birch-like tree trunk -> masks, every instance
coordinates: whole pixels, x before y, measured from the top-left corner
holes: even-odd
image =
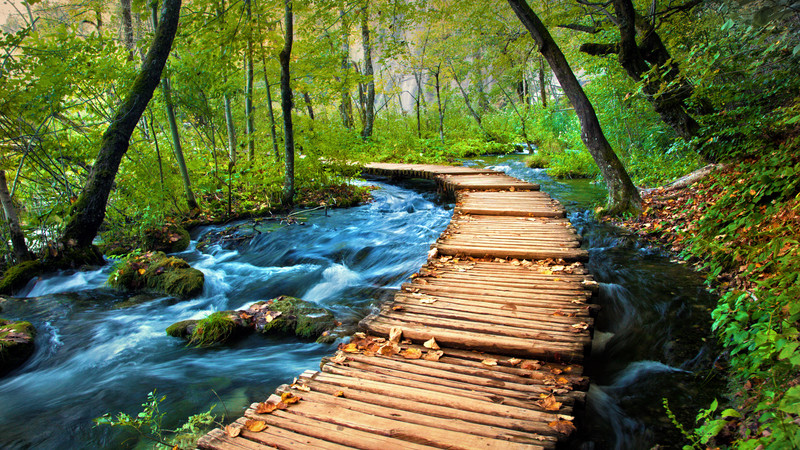
[[[285,40],[284,46],[279,55],[279,60],[281,68],[281,102],[283,115],[284,131],[285,169],[284,185],[282,201],[284,205],[292,205],[294,197],[294,142],[292,116],[291,115],[293,103],[291,84],[290,61],[291,53],[293,42],[293,23],[292,0],[284,0],[285,10],[284,36]]]

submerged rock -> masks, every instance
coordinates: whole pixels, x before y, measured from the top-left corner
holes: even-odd
[[[163,252],[156,252],[130,256],[123,260],[110,276],[107,282],[110,286],[131,291],[146,291],[164,294],[183,299],[187,299],[198,295],[203,292],[204,276],[202,272],[189,266],[187,262],[179,258],[166,256]]]
[[[34,353],[34,338],[36,334],[36,330],[29,322],[23,321],[13,321],[4,319],[0,319],[0,377],[22,365]]]
[[[267,335],[295,336],[306,339],[315,339],[319,342],[327,342],[333,339],[331,333],[337,324],[331,312],[303,300],[292,297],[281,296],[275,299],[255,303],[246,310],[216,312],[202,320],[184,320],[171,325],[166,330],[167,335],[188,340],[188,344],[203,347],[229,343],[238,338],[254,331]]]

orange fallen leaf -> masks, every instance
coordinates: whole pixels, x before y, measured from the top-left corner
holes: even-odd
[[[403,305],[393,305],[392,308],[392,310],[397,311],[402,310],[404,308]]]
[[[299,384],[295,383],[291,385],[290,388],[305,392],[310,392],[311,390],[311,388],[303,384]]]
[[[560,377],[556,380],[558,384],[563,384],[561,385],[569,384],[569,380],[563,377]]]
[[[257,405],[255,412],[258,414],[268,414],[272,413],[276,408],[277,410],[277,405],[272,403],[264,402],[262,402]]]
[[[428,351],[423,357],[423,359],[430,361],[437,361],[444,355],[443,351]]]
[[[230,425],[226,425],[224,430],[226,434],[227,435],[232,438],[236,437],[240,434],[241,430],[242,427],[238,425],[234,424],[228,424]]]
[[[497,360],[492,358],[488,358],[484,360],[483,359],[482,364],[489,366],[496,366],[497,364]]]
[[[562,373],[563,371],[561,369],[553,367],[553,368],[550,369],[551,373],[558,375]]]
[[[262,431],[267,428],[266,422],[258,420],[252,420],[248,419],[243,427],[248,430],[254,432],[258,432]]]
[[[337,391],[332,395],[335,397],[344,397],[344,392],[340,390],[341,391]]]
[[[343,353],[342,352],[338,352],[335,356],[332,357],[330,361],[335,364],[342,364],[347,360],[347,356]]]
[[[398,353],[400,349],[397,343],[393,342],[388,342],[379,348],[378,353],[383,356],[391,356]]]
[[[301,401],[301,397],[296,396],[291,392],[285,392],[281,394],[281,401],[287,404],[287,405],[290,404],[297,403],[300,399]]]
[[[560,419],[555,421],[548,423],[548,426],[556,430],[557,432],[568,435],[577,430],[572,422],[567,420],[562,420]]]
[[[512,358],[506,361],[510,364],[510,365],[515,366],[519,365],[522,361],[521,359],[516,358]]]
[[[409,348],[399,353],[401,354],[400,355],[407,359],[420,359],[422,356],[422,352],[420,349],[414,348]]]
[[[547,411],[557,411],[561,408],[562,404],[561,402],[557,402],[554,395],[550,395],[536,402]]]
[[[341,350],[348,353],[357,353],[360,351],[359,350],[356,343],[352,342],[347,344],[346,344]]]
[[[521,363],[520,367],[521,369],[530,370],[537,370],[541,368],[541,366],[538,361],[534,360],[526,360]]]
[[[422,344],[426,348],[428,348],[434,350],[439,350],[440,348],[439,346],[436,342],[434,337],[432,337],[432,338]]]

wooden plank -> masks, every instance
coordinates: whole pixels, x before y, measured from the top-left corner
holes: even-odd
[[[276,425],[272,424],[260,432],[251,432],[244,428],[240,431],[240,435],[246,439],[270,446],[275,446],[288,449],[299,448],[311,448],[325,450],[344,450],[352,448],[352,446],[346,446],[287,430]],[[235,421],[237,425],[244,426],[249,419],[242,417]]]
[[[527,444],[533,446],[527,448],[552,448],[555,442],[552,436],[545,436],[498,427],[481,423],[471,422],[456,418],[429,415],[403,409],[394,402],[385,405],[356,400],[350,397],[346,397],[343,390],[341,397],[335,397],[329,393],[313,391],[303,394],[305,400],[328,404],[353,410],[371,415],[434,428],[461,432],[468,430],[470,434],[514,443]],[[406,402],[406,408],[413,409],[419,403]],[[359,396],[363,398],[372,395],[371,399],[375,400],[374,394],[367,394]],[[328,388],[330,392],[336,388]]]
[[[275,448],[260,443],[251,441],[241,437],[231,438],[222,430],[218,428],[213,430],[201,438],[197,444],[198,448],[205,449],[234,450],[265,450]]]
[[[516,249],[512,248],[502,249],[495,249],[490,247],[466,246],[455,246],[443,244],[437,244],[436,246],[439,252],[444,255],[482,257],[489,256],[505,258],[532,259],[560,258],[567,260],[588,260],[588,251],[579,249],[565,249],[561,250],[551,249]]]

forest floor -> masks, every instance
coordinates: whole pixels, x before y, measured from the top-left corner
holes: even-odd
[[[797,157],[792,145],[783,145],[773,152],[719,169],[698,182],[681,189],[659,188],[643,193],[643,213],[637,217],[622,219],[607,219],[676,254],[693,265],[706,276],[708,287],[720,295],[717,307],[712,314],[713,330],[725,350],[715,367],[724,371],[729,381],[728,398],[715,402],[709,410],[700,412],[696,429],[682,432],[693,445],[724,445],[751,440],[753,447],[795,444],[800,432],[800,357],[798,353],[798,335],[800,308],[798,301],[798,245],[800,225],[800,196],[796,179]]]

